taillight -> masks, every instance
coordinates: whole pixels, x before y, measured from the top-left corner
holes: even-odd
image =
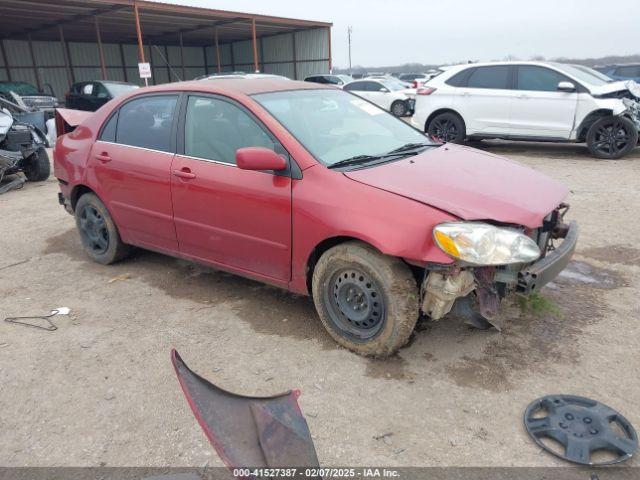
[[[417,81],[415,79],[412,83],[412,88],[417,89],[419,85]]]
[[[428,87],[426,88],[421,88],[417,90],[416,94],[419,95],[429,95],[436,91],[436,88]]]

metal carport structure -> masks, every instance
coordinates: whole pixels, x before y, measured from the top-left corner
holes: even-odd
[[[209,73],[240,70],[280,74],[296,79],[313,73],[328,72],[331,68],[331,23],[251,14],[136,0],[1,0],[0,5],[0,80],[26,81],[42,88],[49,84],[60,99],[73,82],[105,79],[143,83],[139,77],[137,63],[151,62],[153,84],[192,78]]]

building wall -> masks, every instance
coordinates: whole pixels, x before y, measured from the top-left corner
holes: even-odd
[[[24,81],[37,85],[38,81],[46,92],[50,87],[58,98],[62,99],[72,82],[102,79],[98,46],[94,43],[67,42],[66,49],[60,41],[33,41],[34,60],[27,40],[2,39],[7,59],[6,66],[0,54],[0,80]],[[327,72],[329,68],[329,39],[327,29],[322,28],[258,38],[259,68],[261,72],[283,75],[293,79],[301,79],[310,74]],[[152,77],[149,84],[159,84],[182,79],[189,80],[201,75],[217,72],[218,68],[215,47],[184,47],[184,71],[182,66],[181,49],[176,45],[145,45],[145,58],[152,64]],[[136,44],[107,44],[103,45],[108,80],[126,81],[143,85],[144,81],[138,77],[138,48]],[[251,40],[219,45],[221,70],[254,72],[253,45]],[[65,67],[65,54],[70,59],[70,68]]]

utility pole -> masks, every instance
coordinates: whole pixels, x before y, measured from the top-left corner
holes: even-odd
[[[352,73],[352,69],[351,50],[351,41],[352,27],[348,25],[348,48],[349,68],[349,73]]]

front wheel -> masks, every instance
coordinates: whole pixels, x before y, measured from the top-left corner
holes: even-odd
[[[426,132],[435,141],[443,143],[462,143],[464,140],[466,135],[464,123],[458,115],[448,112],[439,114],[434,118],[433,118],[427,127]]]
[[[418,290],[415,280],[408,266],[399,259],[381,254],[371,247],[360,242],[354,241],[338,245],[324,253],[318,262],[313,273],[312,288],[314,302],[322,323],[332,337],[341,345],[361,355],[379,357],[387,357],[406,344],[414,328],[419,315]]]
[[[403,117],[407,114],[408,110],[406,103],[402,101],[395,101],[391,106],[391,112],[394,116],[399,117]]]
[[[638,130],[636,125],[630,120],[624,117],[616,117],[612,116],[603,118],[595,122],[589,129],[587,133],[586,140],[590,153],[596,157],[604,159],[617,159],[629,153],[636,145],[638,141]]]

